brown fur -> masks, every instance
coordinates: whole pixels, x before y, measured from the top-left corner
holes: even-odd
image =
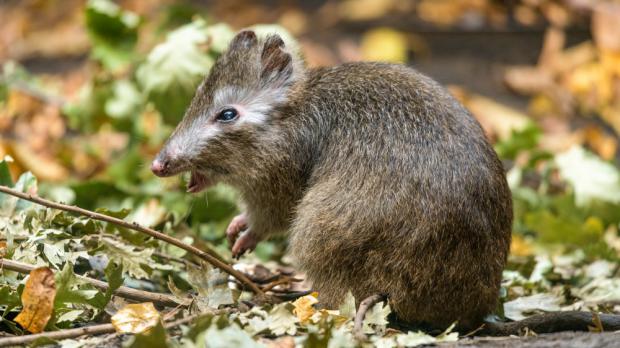
[[[173,137],[186,137],[194,121],[208,110],[218,89],[228,86],[248,90],[277,89],[285,98],[273,103],[265,124],[244,124],[228,128],[207,141],[198,154],[177,161],[189,164],[215,180],[225,182],[239,189],[247,215],[249,230],[260,239],[274,233],[290,231],[290,252],[300,269],[306,272],[319,294],[320,301],[328,307],[337,307],[349,289],[358,300],[376,293],[387,293],[392,308],[401,320],[445,327],[458,320],[460,328],[472,328],[496,307],[502,272],[509,248],[512,216],[511,197],[502,166],[476,120],[443,88],[429,78],[405,66],[381,63],[352,63],[334,67],[304,70],[297,57],[290,55],[278,36],[257,40],[254,35],[243,32],[233,42],[228,52],[220,58],[199,90]]]

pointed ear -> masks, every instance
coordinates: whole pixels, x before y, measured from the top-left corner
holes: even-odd
[[[261,55],[261,63],[262,65],[261,78],[265,84],[269,84],[284,85],[290,80],[293,74],[293,60],[290,53],[286,52],[284,42],[279,35],[275,34],[267,37],[265,41]]]
[[[254,46],[258,43],[257,37],[254,31],[248,30],[243,30],[236,35],[232,40],[229,45],[229,50],[242,49],[246,49],[250,48]]]

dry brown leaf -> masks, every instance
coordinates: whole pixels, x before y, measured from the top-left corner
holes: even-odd
[[[146,302],[148,303],[128,304],[111,317],[111,322],[115,329],[119,333],[130,333],[135,334],[143,332],[157,325],[161,321],[161,316],[154,306],[152,302]]]
[[[1,258],[5,257],[7,253],[7,249],[8,247],[6,242],[4,241],[0,241],[0,258]]]
[[[8,146],[17,163],[26,170],[31,171],[39,180],[44,181],[58,182],[66,179],[69,174],[66,168],[65,168],[57,162],[55,158],[43,155],[40,155],[30,149],[26,144],[16,141],[8,142]]]
[[[52,315],[54,306],[54,301],[56,293],[54,274],[50,268],[46,267],[41,267],[31,271],[28,279],[26,282],[21,298],[23,308],[14,321],[19,323],[23,328],[32,333],[37,333],[42,332]]]
[[[318,293],[314,292],[309,295],[304,296],[299,298],[293,302],[294,307],[293,312],[298,318],[302,324],[303,324],[309,321],[316,311],[316,309],[312,306],[318,302]]]

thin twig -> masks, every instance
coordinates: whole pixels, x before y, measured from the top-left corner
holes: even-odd
[[[35,195],[20,192],[5,186],[0,185],[0,192],[2,192],[29,201],[51,208],[70,212],[86,216],[95,220],[103,221],[140,232],[173,245],[191,253],[199,257],[237,279],[256,294],[260,296],[265,296],[264,292],[253,282],[243,274],[235,269],[230,265],[220,260],[219,256],[214,256],[195,247],[165,234],[140,225],[136,223],[132,223],[110,216],[90,211],[76,206],[72,206],[51,201],[42,198]]]
[[[293,282],[299,282],[303,280],[291,277],[284,276],[283,278],[275,280],[269,283],[262,288],[263,291],[266,292],[271,290],[277,286]]]
[[[366,340],[367,338],[363,331],[363,322],[366,314],[368,310],[378,303],[383,301],[387,298],[386,295],[380,294],[376,294],[366,298],[360,303],[359,308],[356,314],[354,322],[354,336],[359,340]]]
[[[23,346],[33,342],[38,339],[42,338],[46,338],[54,340],[61,340],[86,335],[96,335],[115,332],[115,329],[112,324],[100,324],[80,328],[38,333],[39,334],[34,334],[4,338],[0,338],[0,347],[7,346]],[[173,321],[164,323],[164,328],[169,329],[191,322],[204,314],[190,316]]]
[[[175,307],[179,305],[179,302],[172,296],[165,294],[156,293],[139,290],[123,286],[121,286],[114,291],[114,295],[124,298],[140,302],[152,302],[161,305],[171,307]],[[34,266],[11,260],[0,258],[0,270],[5,269],[26,274],[36,268]],[[79,279],[88,283],[105,292],[109,287],[108,283],[95,279],[80,275],[76,275]]]
[[[292,301],[304,296],[309,295],[314,291],[312,290],[309,290],[305,291],[289,292],[277,293],[273,296],[280,300],[285,301]]]

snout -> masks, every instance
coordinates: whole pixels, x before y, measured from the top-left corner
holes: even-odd
[[[171,174],[168,174],[170,166],[170,160],[166,159],[163,159],[158,158],[154,159],[151,165],[151,171],[156,175],[160,177],[164,177],[169,175]]]
[[[191,166],[189,162],[174,152],[170,152],[168,148],[163,148],[153,161],[151,165],[151,171],[156,175],[160,177],[166,177],[175,175],[187,170],[189,170]]]

